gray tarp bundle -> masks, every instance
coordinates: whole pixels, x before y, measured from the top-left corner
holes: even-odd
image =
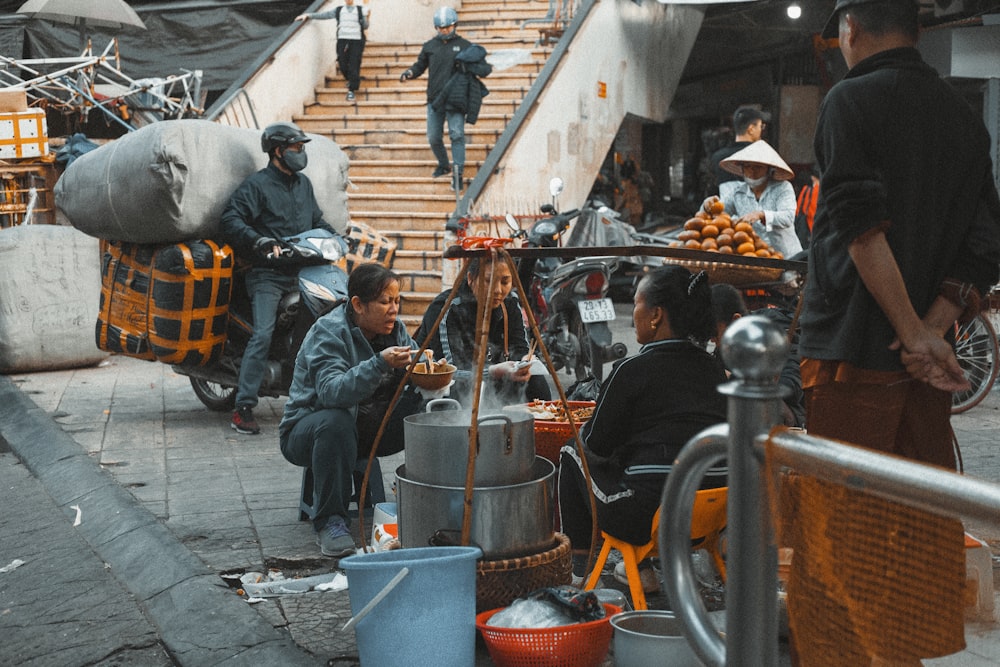
[[[260,147],[260,131],[226,126],[202,120],[174,120],[154,123],[79,157],[67,169],[55,186],[56,205],[77,229],[97,238],[138,243],[172,243],[201,238],[215,237],[220,216],[232,193],[247,176],[266,165],[267,157]],[[306,146],[310,162],[304,172],[311,180],[326,221],[339,231],[345,233],[348,222],[346,186],[348,158],[331,139],[311,134],[312,141]]]
[[[0,230],[0,373],[40,371],[91,365],[108,356],[97,348],[94,336],[94,321],[100,297],[101,280],[100,275],[99,242],[71,227],[51,225],[29,225]]]

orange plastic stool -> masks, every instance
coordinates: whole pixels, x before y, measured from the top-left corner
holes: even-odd
[[[726,577],[725,563],[720,547],[720,534],[726,525],[727,487],[696,491],[692,514],[691,534],[693,550],[706,549],[710,554],[724,582]],[[657,553],[661,506],[653,516],[650,541],[643,545],[635,545],[614,537],[602,531],[603,544],[591,573],[585,585],[585,591],[596,588],[612,547],[622,553],[634,610],[647,610],[647,605],[639,574],[638,564],[643,560]]]

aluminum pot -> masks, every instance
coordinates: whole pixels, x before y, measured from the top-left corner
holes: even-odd
[[[451,399],[439,399],[428,402],[427,412],[410,415],[404,418],[405,459],[408,478],[414,481],[443,486],[465,486],[468,460],[471,413],[462,409],[459,403]],[[524,408],[511,406],[501,411],[479,416],[474,486],[481,487],[511,485],[531,480],[535,451],[533,416]]]
[[[537,457],[532,467],[530,481],[508,486],[478,487],[473,488],[470,545],[480,547],[488,561],[541,553],[552,548],[555,542],[553,523],[553,498],[555,466],[545,458]],[[396,470],[397,509],[400,542],[403,548],[436,545],[460,544],[465,492],[464,486],[444,486],[427,484],[411,480],[407,463]]]

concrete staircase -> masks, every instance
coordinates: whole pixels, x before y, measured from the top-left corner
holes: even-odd
[[[314,99],[294,121],[310,133],[329,134],[348,155],[350,162],[348,197],[351,220],[363,221],[398,242],[393,269],[403,278],[402,319],[413,331],[430,300],[440,291],[445,224],[457,201],[448,177],[431,178],[436,163],[426,140],[426,76],[401,84],[398,76],[417,59],[421,43],[388,44],[368,42],[364,53],[361,87],[354,102],[346,101],[346,84],[337,72],[330,73]],[[522,29],[523,21],[544,19],[549,5],[543,0],[515,0],[499,3],[482,0],[465,0],[459,13],[459,35],[484,46],[489,54],[508,49],[521,50],[526,62],[492,74],[484,81],[489,90],[476,125],[466,125],[466,181],[472,179],[530,88],[552,49],[551,43],[540,44],[540,29],[552,28],[552,23],[533,23]],[[433,37],[433,26],[427,25],[427,38]],[[451,152],[445,129],[445,144]]]

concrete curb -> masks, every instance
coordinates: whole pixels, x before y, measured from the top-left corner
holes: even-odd
[[[77,529],[126,590],[134,595],[161,634],[161,638],[176,660],[183,665],[234,665],[247,664],[316,665],[324,662],[301,649],[287,636],[277,630],[230,590],[161,523],[75,442],[5,376],[0,376],[0,434],[72,522],[77,515],[73,505],[80,507],[81,522]]]

